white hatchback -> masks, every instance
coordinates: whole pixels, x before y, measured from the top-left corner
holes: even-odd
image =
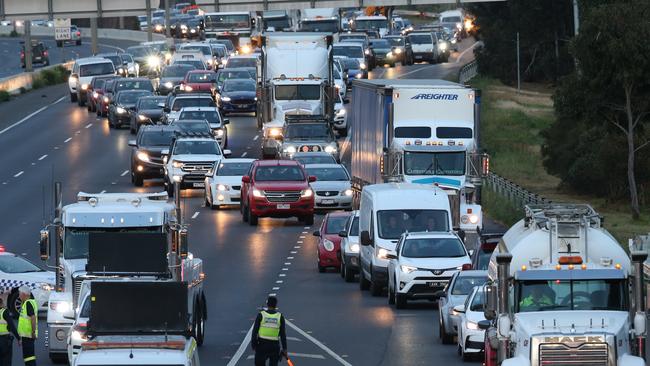
[[[458,305],[453,309],[460,314],[458,333],[458,351],[464,361],[470,360],[473,355],[478,355],[484,350],[485,340],[485,330],[479,328],[479,322],[485,320],[484,313],[484,286],[476,286],[467,299],[464,305]]]
[[[222,206],[227,205],[240,205],[240,193],[242,181],[242,176],[247,175],[250,169],[252,162],[256,159],[235,158],[237,159],[225,159],[220,162],[213,171],[212,175],[205,178],[205,200],[206,206],[214,209],[218,209]]]

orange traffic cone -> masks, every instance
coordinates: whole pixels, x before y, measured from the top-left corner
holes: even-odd
[[[287,358],[287,362],[289,366],[294,366],[293,361],[292,363],[291,359]]]

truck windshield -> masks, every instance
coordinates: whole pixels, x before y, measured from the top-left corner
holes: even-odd
[[[219,28],[249,28],[252,26],[250,24],[251,20],[249,14],[212,14],[210,15],[205,15],[204,20],[204,25],[206,29]]]
[[[345,46],[341,45],[342,46],[333,46],[333,52],[334,56],[341,56],[351,58],[364,58],[363,48],[359,46],[353,45],[349,46]]]
[[[516,289],[515,302],[516,312],[529,312],[563,310],[602,310],[627,311],[626,297],[627,285],[625,280],[619,279],[590,279],[588,280],[552,280],[530,281],[520,281]]]
[[[329,140],[332,136],[328,125],[324,123],[312,124],[293,123],[287,125],[285,131],[284,136],[288,139],[325,139]]]
[[[377,212],[377,221],[379,237],[383,239],[397,239],[406,231],[413,232],[436,231],[444,232],[449,231],[448,224],[448,215],[447,211],[443,210],[415,209],[406,209],[404,210],[383,210]]]
[[[160,232],[162,228],[154,226],[155,227],[132,227],[110,228],[66,228],[63,247],[64,251],[64,258],[69,259],[84,259],[88,258],[89,244],[89,233],[94,232],[108,232],[131,233],[145,233]]]
[[[425,152],[404,152],[404,172],[408,175],[455,175],[457,176],[465,174],[465,152],[462,151],[458,152],[447,152],[443,153]]]
[[[355,23],[355,29],[359,31],[378,29],[388,29],[388,23],[387,19],[356,19],[354,25]]]
[[[320,100],[320,85],[279,85],[275,87],[275,100]]]
[[[308,20],[304,20],[301,22],[300,31],[313,32],[326,32],[335,33],[339,31],[339,23],[338,19],[332,19],[330,20],[318,20],[312,21]]]
[[[270,27],[276,28],[274,29],[278,30],[282,30],[290,27],[289,19],[285,17],[280,17],[276,18],[268,18],[264,19],[264,28],[267,29]]]

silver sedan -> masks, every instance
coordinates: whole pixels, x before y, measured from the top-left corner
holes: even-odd
[[[350,175],[342,164],[308,164],[304,166],[308,175],[317,177],[317,180],[310,184],[315,193],[315,209],[339,209],[352,210],[352,193]]]
[[[467,297],[475,286],[482,286],[487,280],[487,271],[469,270],[471,271],[461,271],[452,277],[447,287],[443,290],[444,294],[439,299],[439,310],[440,328],[439,335],[443,344],[452,344],[454,340],[454,336],[457,335],[459,315],[453,310],[455,306],[464,304]]]

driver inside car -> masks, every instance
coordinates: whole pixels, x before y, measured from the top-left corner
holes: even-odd
[[[521,311],[538,311],[542,308],[548,306],[554,306],[554,301],[546,294],[551,291],[546,284],[542,285],[537,285],[531,286],[530,293],[526,297],[522,299],[520,303],[520,307]]]

